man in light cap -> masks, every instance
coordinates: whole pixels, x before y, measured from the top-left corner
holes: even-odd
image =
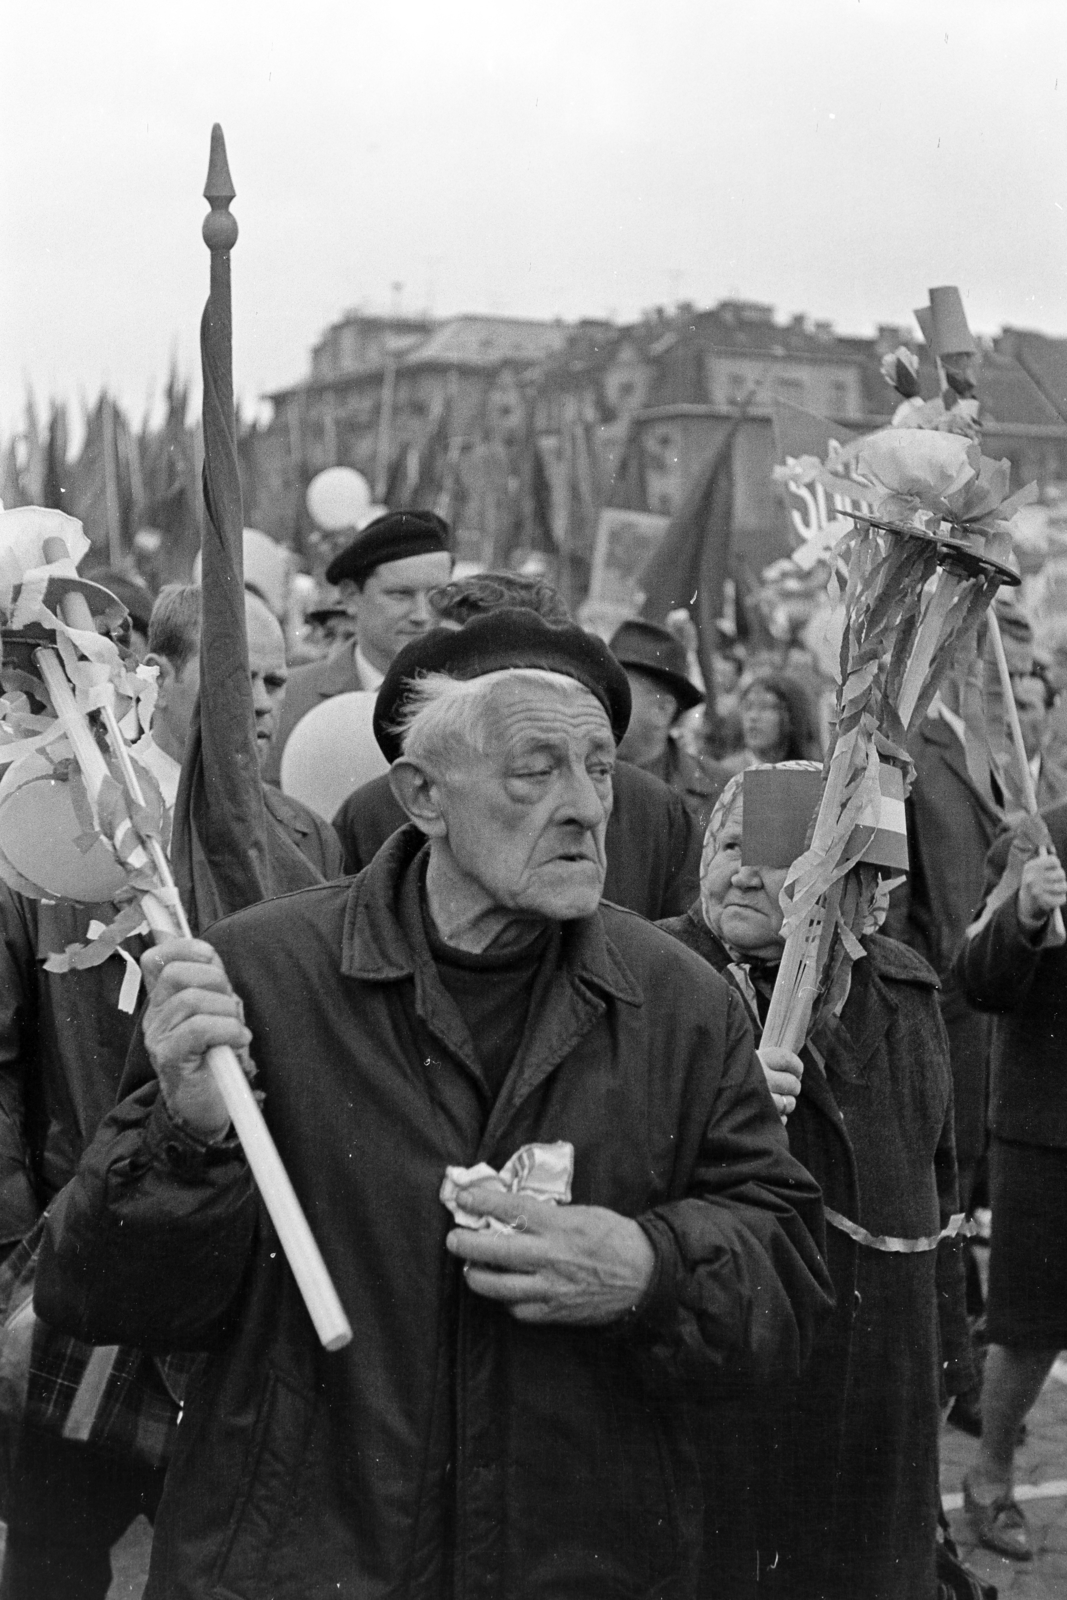
[[[279,782],[281,754],[292,730],[305,714],[327,698],[344,692],[376,690],[398,650],[433,626],[434,618],[427,601],[429,590],[448,581],[452,566],[449,525],[433,512],[400,510],[375,518],[331,563],[326,572],[326,582],[336,586],[356,625],[355,638],[345,638],[326,658],[296,669],[289,678],[285,704],[263,775],[268,782]]]
[[[146,1600],[220,1593],[299,1600],[313,1594],[417,1600],[525,1600],[695,1594],[701,1497],[686,1415],[695,1391],[800,1368],[827,1295],[817,1188],[792,1158],[756,1059],[741,1002],[703,962],[638,917],[600,903],[615,751],[630,712],[626,677],[599,639],[507,609],[411,643],[394,662],[379,692],[375,726],[410,821],[358,877],[256,907],[215,925],[210,940],[161,944],[144,961],[152,995],[122,1101],[53,1212],[36,1286],[41,1313],[89,1336],[208,1350],[163,1494]],[[222,1043],[252,1052],[266,1113],[355,1332],[347,1349],[324,1355],[255,1192],[203,1056]]]

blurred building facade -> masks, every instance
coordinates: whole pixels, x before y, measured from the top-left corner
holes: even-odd
[[[880,357],[903,343],[916,351],[923,395],[937,393],[936,369],[916,333],[887,323],[866,339],[838,334],[830,324],[799,316],[780,321],[769,304],[731,298],[703,311],[690,304],[654,310],[633,325],[595,319],[569,323],[468,315],[442,319],[351,312],[326,330],[314,347],[305,379],[270,395],[274,419],[242,437],[248,494],[247,519],[301,548],[308,532],[302,494],[311,475],[329,465],[349,464],[366,474],[377,500],[392,506],[432,504],[457,527],[460,555],[486,564],[517,563],[535,551],[556,562],[572,598],[586,580],[600,510],[615,505],[669,516],[741,412],[732,440],[734,487],[733,541],[740,558],[755,572],[792,548],[787,513],[770,476],[775,454],[771,406],[784,400],[859,433],[888,422],[896,400],[879,373]],[[1010,457],[1014,483],[1067,484],[1067,341],[1010,328],[983,344],[980,378],[986,454]]]

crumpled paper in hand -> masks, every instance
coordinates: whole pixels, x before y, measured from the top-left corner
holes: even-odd
[[[477,1183],[492,1182],[504,1193],[524,1195],[536,1200],[560,1204],[570,1203],[574,1161],[574,1146],[566,1140],[552,1143],[533,1143],[521,1146],[498,1172],[486,1163],[480,1163],[471,1168],[447,1166],[440,1192],[440,1200],[449,1209],[459,1226],[476,1230],[513,1231],[512,1225],[492,1217],[475,1215],[463,1210],[456,1198],[460,1191]]]

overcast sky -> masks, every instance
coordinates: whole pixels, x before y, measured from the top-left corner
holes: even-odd
[[[348,307],[546,316],[632,318],[651,305],[741,296],[831,319],[843,332],[871,332],[878,321],[906,320],[932,284],[959,282],[976,331],[1011,323],[1067,335],[1067,2],[1060,0],[331,0],[7,0],[0,49],[0,435],[17,425],[26,388],[76,401],[106,385],[138,415],[165,378],[172,353],[193,377],[209,257],[199,237],[211,123],[224,125],[241,234],[233,259],[236,385],[246,401],[303,376],[313,340]]]

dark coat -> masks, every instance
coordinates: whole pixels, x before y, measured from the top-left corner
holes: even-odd
[[[56,1192],[72,1177],[82,1153],[115,1101],[134,1028],[134,1016],[117,1008],[126,965],[118,953],[92,968],[57,975],[44,968],[48,956],[85,941],[91,921],[112,922],[117,908],[110,904],[91,906],[32,900],[0,883],[0,1249],[25,1235]],[[305,807],[265,785],[265,803],[290,839],[326,880],[340,876],[342,869],[340,846],[330,826]],[[139,935],[123,942],[134,961],[148,946]]]
[[[152,1081],[117,1108],[53,1212],[36,1290],[42,1314],[94,1339],[212,1346],[199,1388],[190,1397],[158,1519],[146,1600],[239,1596],[246,1600],[442,1600],[539,1600],[693,1596],[700,1496],[683,1395],[735,1373],[761,1378],[800,1367],[829,1288],[815,1242],[821,1231],[816,1185],[790,1156],[752,1050],[751,1033],[738,997],[700,962],[639,918],[611,907],[563,928],[557,963],[542,974],[523,1046],[491,1107],[464,1027],[433,966],[419,908],[419,835],[404,829],[360,877],[253,908],[217,926],[211,935],[245,1003],[268,1120],[355,1329],[353,1344],[332,1356],[320,1348],[233,1140],[206,1150],[169,1121]],[[437,1197],[446,1164],[502,1163],[524,1142],[559,1139],[575,1145],[573,1201],[636,1216],[654,1247],[655,1275],[637,1313],[606,1329],[527,1325],[469,1292],[443,1243],[452,1221]]]
[[[991,1131],[1005,1139],[1055,1148],[1067,1148],[1067,947],[1044,949],[1030,940],[1019,926],[1016,900],[1015,896],[1003,904],[983,930],[964,943],[957,960],[956,972],[971,1004],[994,1014],[990,1115]],[[1067,862],[1067,802],[1061,802],[1043,813],[1060,861]],[[1003,834],[989,854],[987,885],[991,888],[1003,874],[1011,841],[1010,833]]]
[[[603,893],[605,900],[653,920],[678,914],[689,906],[697,893],[703,834],[698,821],[664,782],[622,760],[616,764],[613,781],[614,803],[606,834],[607,869]],[[332,819],[344,853],[345,870],[354,874],[366,867],[384,842],[408,820],[390,788],[388,775],[382,775],[352,793]]]
[[[957,1393],[975,1382],[967,1335],[963,1273],[958,1241],[943,1241],[936,1251],[892,1255],[860,1244],[832,1225],[827,1230],[827,1258],[838,1301],[800,1384],[739,1400],[730,1419],[730,1451],[758,1439],[751,1465],[758,1487],[748,1508],[735,1506],[716,1525],[720,1545],[741,1536],[750,1542],[747,1561],[732,1553],[731,1568],[741,1574],[736,1593],[799,1600],[936,1600],[934,1566],[938,1493],[938,1433],[942,1392]],[[826,1206],[874,1234],[913,1239],[937,1235],[957,1207],[950,1072],[933,971],[897,941],[875,936],[864,941],[867,958],[856,963],[844,1012],[826,1040],[825,1071],[807,1051],[802,1089],[787,1126],[791,1150],[821,1186]],[[705,925],[698,905],[687,917],[660,924],[728,976],[729,955]],[[719,1432],[706,1459],[709,1477],[727,1483],[732,1462],[720,1447]]]
[[[724,782],[718,763],[702,756],[695,756],[686,750],[679,740],[672,737],[668,741],[662,755],[655,763],[643,765],[640,769],[662,781],[676,793],[696,819],[701,838]]]
[[[960,739],[940,717],[927,717],[922,723],[909,749],[916,764],[916,780],[907,804],[910,869],[904,884],[894,892],[884,931],[921,953],[941,979],[940,1006],[948,1034],[954,1086],[956,1146],[960,1163],[971,1165],[985,1152],[991,1031],[988,1021],[969,1005],[951,966],[964,932],[975,915],[983,893],[986,854],[1004,821],[991,796],[984,795],[970,777]]]
[[[286,743],[297,723],[323,700],[342,693],[364,690],[371,686],[362,682],[355,656],[356,640],[350,638],[339,642],[326,657],[294,669],[288,677],[281,714],[263,770],[264,780],[275,785],[279,783],[281,757]]]

